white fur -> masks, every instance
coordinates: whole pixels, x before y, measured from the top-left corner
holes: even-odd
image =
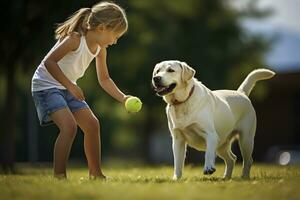
[[[166,112],[168,120],[169,129],[171,133],[173,142],[174,168],[174,175],[173,179],[178,180],[182,175],[186,151],[186,144],[198,150],[205,151],[205,158],[204,173],[209,174],[213,173],[215,168],[215,160],[216,154],[225,161],[226,168],[224,174],[224,178],[231,178],[234,165],[237,157],[231,152],[231,143],[235,138],[239,138],[239,144],[243,158],[243,165],[242,178],[249,178],[252,161],[252,156],[256,126],[256,114],[254,109],[248,96],[257,81],[271,78],[275,73],[266,69],[257,69],[250,73],[241,85],[238,90],[221,90],[211,91],[194,77],[195,71],[184,62],[176,61],[164,61],[156,65],[153,73],[153,77],[160,76],[163,85],[167,86],[173,83],[177,84],[173,91],[163,96],[164,101],[167,103]],[[193,85],[195,86],[193,94],[189,97]],[[175,100],[183,103],[177,105],[173,105]],[[174,72],[167,72],[171,67]]]

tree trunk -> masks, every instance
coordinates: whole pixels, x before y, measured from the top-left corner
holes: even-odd
[[[14,163],[15,165],[16,151],[16,87],[15,80],[16,66],[14,63],[10,63],[10,66],[6,67],[6,91],[4,107],[4,115],[3,117],[4,127],[1,140],[1,148],[2,146],[1,153],[1,163],[4,173],[13,173],[15,172]]]

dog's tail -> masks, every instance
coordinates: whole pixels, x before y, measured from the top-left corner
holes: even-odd
[[[262,80],[268,79],[272,78],[275,74],[276,73],[272,71],[267,69],[255,69],[257,70],[252,71],[246,78],[242,83],[238,89],[237,91],[241,92],[248,96],[255,85],[257,81]]]

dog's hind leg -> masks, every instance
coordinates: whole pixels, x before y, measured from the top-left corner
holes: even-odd
[[[231,150],[231,142],[227,142],[227,143],[221,146],[217,151],[218,156],[222,158],[224,160],[225,164],[225,170],[223,178],[226,179],[230,179],[232,175],[233,170],[236,160],[236,155],[233,154]]]
[[[239,145],[243,159],[243,166],[242,175],[241,177],[245,179],[249,179],[250,177],[250,171],[253,160],[252,156],[254,145],[254,139],[256,128],[256,117],[252,118],[252,120],[246,120],[245,122],[249,123],[244,125],[246,125],[244,129],[242,130],[241,131],[239,135]]]

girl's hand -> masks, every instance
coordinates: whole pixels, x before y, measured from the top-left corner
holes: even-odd
[[[83,92],[80,87],[75,84],[73,84],[68,88],[67,88],[72,95],[77,99],[81,101],[84,101],[85,99]]]

